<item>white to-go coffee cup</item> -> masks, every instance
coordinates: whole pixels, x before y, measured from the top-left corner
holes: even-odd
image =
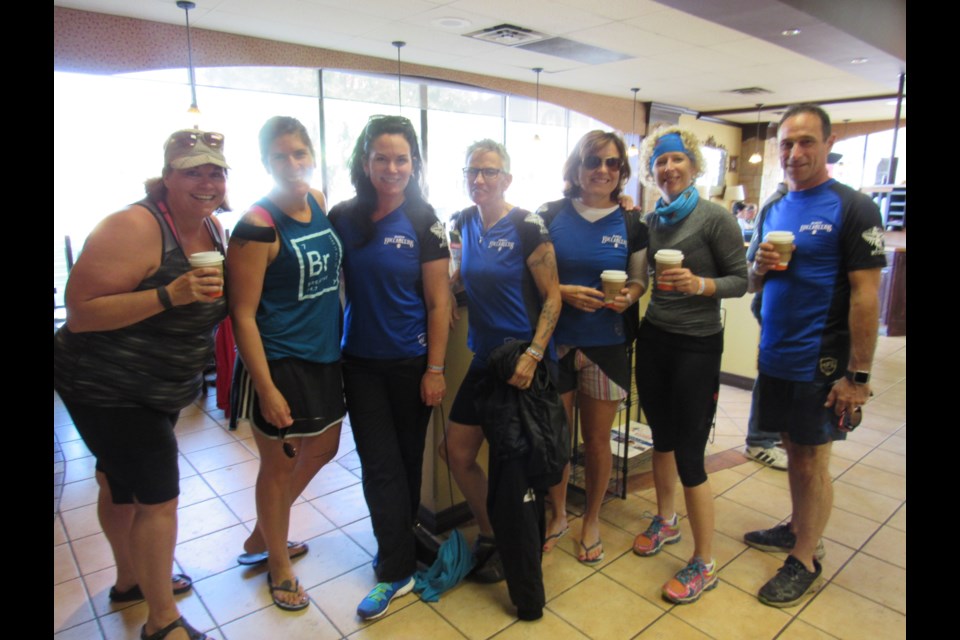
[[[601,274],[601,279],[604,296],[604,303],[608,304],[613,303],[615,298],[621,294],[621,291],[624,287],[627,279],[627,272],[620,270],[604,270]]]
[[[224,256],[218,251],[208,251],[191,254],[188,259],[192,269],[205,268],[219,268],[221,280],[224,274],[223,266],[224,264]],[[223,295],[223,288],[222,285],[216,293],[210,294],[210,297],[219,297]]]
[[[662,283],[661,278],[663,270],[678,268],[682,266],[684,256],[681,250],[667,249],[661,249],[655,254],[654,258],[656,266],[655,272],[656,288],[665,291],[671,291],[675,289],[673,283]]]
[[[789,231],[771,231],[766,234],[765,241],[774,245],[774,249],[778,252],[780,256],[778,265],[774,266],[773,270],[783,271],[787,269],[793,252],[793,245],[795,238],[794,234]]]

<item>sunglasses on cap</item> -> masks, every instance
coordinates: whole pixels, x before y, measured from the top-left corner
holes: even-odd
[[[595,155],[591,155],[583,159],[581,165],[588,170],[594,170],[598,168],[603,164],[608,169],[612,171],[619,171],[622,165],[621,161],[619,157],[613,157],[601,158]]]
[[[213,149],[222,149],[224,142],[224,134],[213,132],[179,131],[171,135],[167,143],[168,147],[173,145],[182,148],[191,148],[196,146],[199,140],[205,145]]]

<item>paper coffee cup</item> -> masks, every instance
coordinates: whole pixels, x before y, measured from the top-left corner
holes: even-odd
[[[774,270],[782,271],[787,269],[793,252],[793,245],[795,238],[793,233],[789,231],[769,231],[764,240],[774,245],[774,249],[780,254],[780,259],[778,265],[772,268]]]
[[[627,279],[627,272],[620,270],[604,270],[601,274],[601,279],[604,296],[604,303],[608,304],[613,303],[615,298],[621,294],[621,291],[624,287]]]
[[[205,268],[218,268],[222,280],[224,273],[223,267],[225,257],[218,251],[207,251],[191,254],[188,259],[192,269]],[[223,288],[221,284],[220,290],[209,297],[219,297],[223,295]]]
[[[655,274],[656,288],[665,291],[671,291],[675,289],[673,283],[661,283],[661,276],[663,271],[668,269],[681,268],[684,256],[681,250],[665,249],[661,249],[655,254],[654,258],[656,266]]]

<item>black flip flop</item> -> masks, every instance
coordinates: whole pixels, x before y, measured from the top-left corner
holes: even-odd
[[[127,590],[122,592],[118,591],[115,586],[111,587],[108,598],[111,602],[118,603],[124,603],[137,601],[145,599],[139,585],[135,585]],[[186,583],[184,586],[174,586],[173,591],[173,595],[179,595],[190,591],[192,587],[192,580],[187,574],[174,574],[171,579],[174,585],[181,582]]]

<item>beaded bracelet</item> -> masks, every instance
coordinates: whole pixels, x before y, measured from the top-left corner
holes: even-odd
[[[543,358],[543,353],[536,350],[532,347],[528,347],[525,351],[525,353],[538,362],[541,362]]]

